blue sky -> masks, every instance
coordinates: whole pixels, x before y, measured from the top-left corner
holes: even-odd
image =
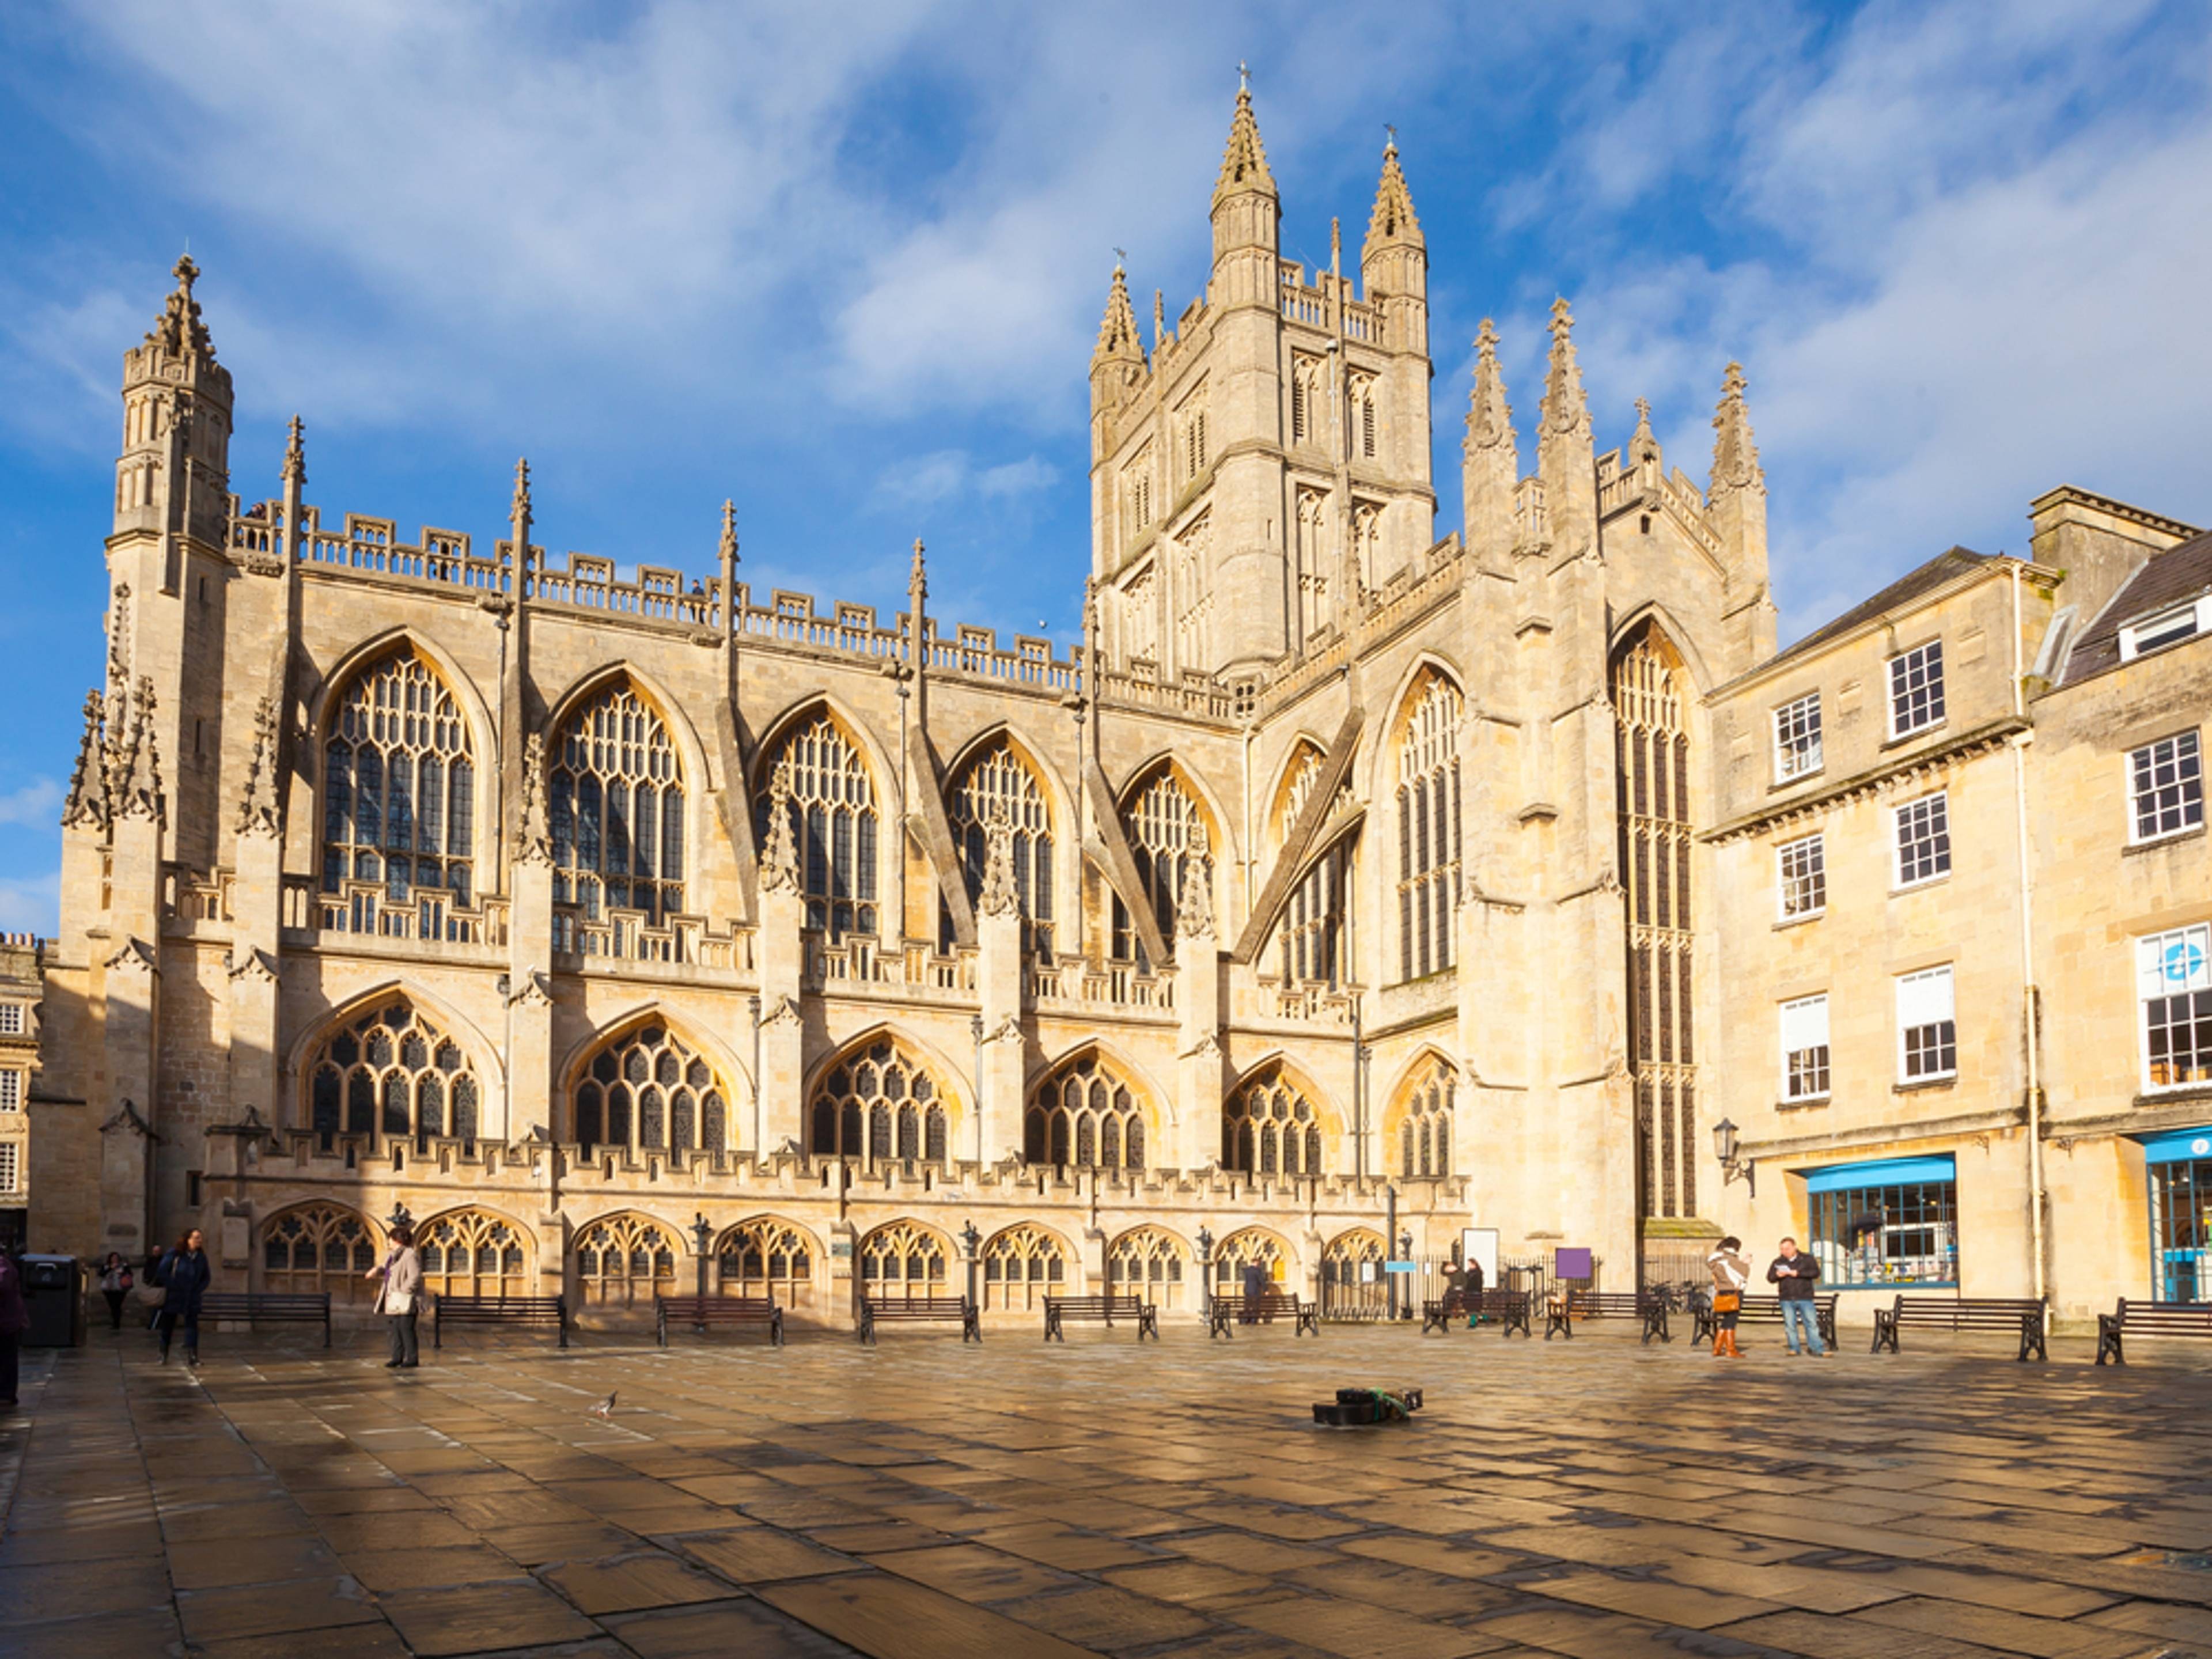
[[[121,353],[148,327],[188,238],[210,326],[239,391],[232,483],[248,499],[276,492],[285,419],[306,419],[311,501],[494,536],[519,453],[532,458],[539,531],[549,548],[708,570],[724,496],[737,500],[748,579],[896,608],[912,538],[930,544],[933,606],[943,617],[1070,635],[1088,558],[1086,362],[1117,245],[1135,290],[1178,313],[1205,283],[1208,201],[1242,58],[1249,60],[1291,257],[1325,262],[1333,213],[1355,246],[1371,200],[1385,122],[1393,123],[1431,253],[1440,534],[1456,525],[1458,439],[1475,323],[1495,315],[1526,445],[1550,301],[1571,297],[1601,450],[1626,441],[1644,394],[1670,462],[1704,477],[1722,366],[1742,359],[1765,464],[1785,638],[1948,544],[2024,551],[2028,498],[2065,481],[2212,523],[2212,348],[2203,299],[2212,243],[2212,8],[2123,0],[1840,6],[1440,5],[720,5],[83,0],[0,9],[0,927],[53,927],[58,812],[84,689],[95,680]]]

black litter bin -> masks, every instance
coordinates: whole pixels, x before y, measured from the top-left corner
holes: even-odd
[[[18,1259],[28,1322],[21,1341],[25,1347],[55,1347],[82,1346],[86,1337],[84,1268],[77,1257],[29,1254]]]

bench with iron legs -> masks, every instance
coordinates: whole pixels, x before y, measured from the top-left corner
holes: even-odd
[[[2098,1315],[2098,1344],[2095,1362],[2100,1367],[2108,1362],[2125,1364],[2124,1340],[2131,1336],[2187,1339],[2212,1337],[2212,1304],[2132,1300],[2121,1298],[2113,1315]]]
[[[675,1296],[655,1296],[656,1333],[659,1346],[667,1347],[670,1324],[688,1325],[695,1334],[705,1334],[710,1327],[766,1326],[769,1345],[781,1347],[784,1341],[783,1310],[770,1297]]]
[[[259,1323],[297,1323],[320,1324],[325,1348],[331,1345],[329,1293],[207,1292],[202,1297],[200,1317],[206,1322],[243,1320],[250,1326]]]
[[[1279,1317],[1288,1317],[1294,1322],[1294,1335],[1318,1334],[1318,1305],[1303,1301],[1295,1292],[1265,1291],[1247,1307],[1247,1299],[1240,1294],[1218,1295],[1212,1297],[1208,1316],[1208,1337],[1233,1338],[1232,1323],[1271,1323]]]
[[[1780,1297],[1743,1295],[1737,1316],[1739,1323],[1783,1323]],[[1835,1321],[1837,1297],[1833,1294],[1811,1298],[1814,1310],[1816,1328],[1824,1344],[1830,1348],[1837,1346]],[[1693,1342],[1709,1343],[1718,1333],[1718,1316],[1713,1313],[1709,1297],[1693,1304]]]
[[[857,1336],[861,1344],[873,1346],[877,1341],[876,1327],[886,1322],[959,1322],[963,1342],[981,1340],[979,1310],[963,1297],[937,1296],[907,1298],[862,1297],[857,1307]]]
[[[1905,1328],[1960,1331],[1997,1330],[2018,1336],[2018,1360],[2024,1362],[2033,1354],[2047,1361],[2045,1305],[2032,1298],[1909,1297],[1900,1294],[1891,1309],[1875,1309],[1872,1352],[1898,1353],[1899,1332]]]
[[[1516,1330],[1526,1338],[1531,1336],[1530,1293],[1522,1291],[1488,1290],[1471,1295],[1462,1291],[1449,1292],[1442,1298],[1423,1302],[1423,1334],[1430,1330],[1449,1331],[1455,1321],[1479,1316],[1498,1322],[1501,1334],[1508,1337]]]
[[[441,1347],[444,1325],[518,1325],[532,1329],[553,1328],[560,1348],[568,1346],[567,1313],[564,1297],[531,1296],[494,1297],[441,1295],[434,1298],[433,1348]]]
[[[1045,1303],[1044,1340],[1065,1341],[1064,1322],[1101,1323],[1110,1328],[1117,1322],[1134,1325],[1139,1342],[1148,1336],[1158,1341],[1157,1308],[1136,1296],[1099,1295],[1066,1297],[1047,1297]]]
[[[1572,1337],[1571,1321],[1607,1317],[1632,1317],[1642,1321],[1642,1342],[1647,1344],[1654,1338],[1672,1343],[1668,1321],[1671,1299],[1656,1290],[1639,1292],[1601,1292],[1592,1291],[1573,1291],[1566,1297],[1564,1321],[1556,1304],[1547,1317],[1547,1340],[1555,1328]]]

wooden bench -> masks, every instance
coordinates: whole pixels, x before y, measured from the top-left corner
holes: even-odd
[[[457,1325],[520,1325],[528,1328],[553,1328],[560,1348],[568,1346],[565,1298],[558,1296],[467,1297],[446,1295],[434,1297],[433,1348],[442,1347],[442,1327],[449,1322]]]
[[[319,1324],[323,1329],[325,1347],[331,1346],[329,1293],[209,1292],[203,1295],[200,1316],[204,1321],[243,1320],[250,1326],[260,1322]]]
[[[1135,1296],[1094,1296],[1045,1298],[1044,1340],[1065,1341],[1063,1324],[1069,1320],[1080,1323],[1101,1323],[1111,1328],[1117,1320],[1134,1323],[1139,1342],[1149,1335],[1156,1342],[1158,1339],[1156,1306]]]
[[[2116,1364],[2126,1364],[2124,1344],[2126,1336],[2197,1338],[2212,1337],[2212,1304],[2133,1300],[2121,1298],[2113,1315],[2098,1315],[2098,1345],[2095,1363],[2101,1367],[2110,1359]]]
[[[1560,1327],[1571,1338],[1571,1320],[1610,1317],[1633,1317],[1643,1322],[1641,1341],[1647,1345],[1655,1336],[1663,1342],[1672,1343],[1668,1320],[1671,1299],[1662,1292],[1648,1290],[1642,1292],[1602,1292],[1592,1291],[1571,1291],[1565,1298],[1568,1322]],[[1547,1313],[1547,1340],[1551,1334],[1556,1315]]]
[[[1781,1300],[1778,1296],[1757,1296],[1743,1295],[1738,1314],[1739,1323],[1782,1323]],[[1836,1295],[1812,1297],[1815,1311],[1815,1323],[1825,1346],[1836,1347],[1835,1322]],[[1708,1342],[1717,1334],[1718,1323],[1709,1297],[1693,1308],[1693,1342]]]
[[[1262,1292],[1251,1307],[1249,1320],[1246,1319],[1246,1299],[1240,1294],[1218,1295],[1212,1299],[1208,1317],[1208,1337],[1233,1338],[1232,1323],[1256,1322],[1271,1323],[1282,1316],[1294,1321],[1294,1336],[1310,1334],[1318,1336],[1318,1306],[1304,1301],[1294,1292],[1270,1290]]]
[[[1432,1329],[1449,1332],[1453,1322],[1478,1315],[1499,1322],[1501,1334],[1509,1337],[1517,1329],[1525,1338],[1532,1336],[1529,1292],[1507,1290],[1486,1290],[1472,1297],[1464,1292],[1447,1292],[1443,1298],[1424,1302],[1422,1334]]]
[[[1891,1309],[1875,1309],[1872,1352],[1898,1353],[1899,1332],[1905,1327],[1953,1331],[2001,1330],[2018,1336],[2018,1361],[2025,1362],[2033,1352],[2039,1359],[2048,1360],[2045,1304],[2031,1298],[1909,1297],[1900,1294]]]
[[[704,1334],[710,1326],[766,1325],[770,1346],[780,1346],[784,1343],[783,1311],[772,1297],[655,1296],[657,1339],[660,1346],[667,1347],[669,1323],[688,1324],[695,1334]]]
[[[857,1318],[857,1339],[865,1345],[875,1346],[877,1324],[883,1322],[960,1322],[963,1341],[981,1341],[979,1310],[963,1297],[940,1296],[909,1298],[863,1298],[859,1304]]]

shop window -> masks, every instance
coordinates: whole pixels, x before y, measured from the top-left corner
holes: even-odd
[[[1815,1172],[1808,1180],[1809,1247],[1826,1286],[1956,1287],[1960,1279],[1955,1170],[1953,1158],[1946,1156],[1862,1165]]]

